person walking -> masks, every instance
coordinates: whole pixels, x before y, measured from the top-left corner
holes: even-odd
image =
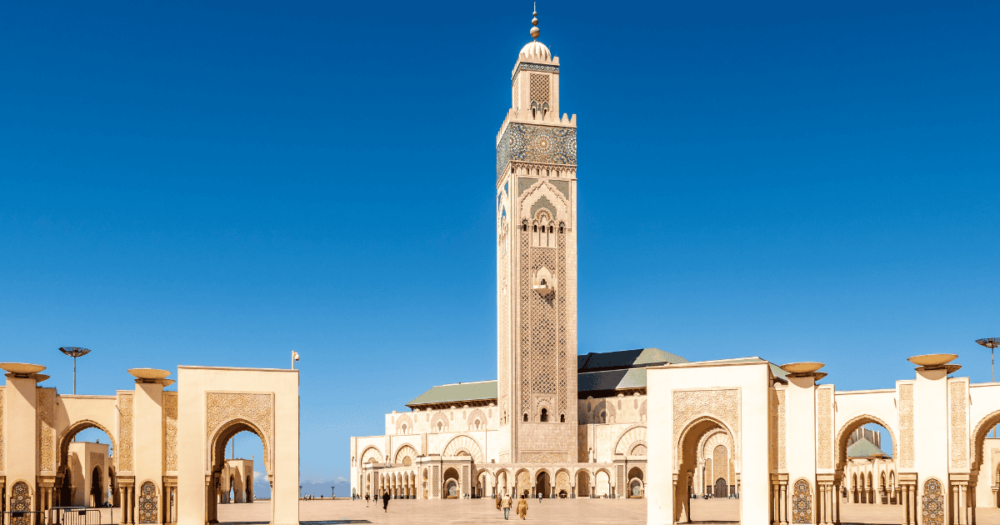
[[[497,492],[496,493],[496,509],[499,510],[501,509],[501,505],[502,497],[499,491]]]
[[[528,510],[527,498],[523,498],[519,500],[517,508],[517,514],[520,516],[522,520],[526,519],[527,510]]]
[[[368,493],[365,494],[366,507],[370,506],[369,505],[370,499],[370,494]]]
[[[543,494],[540,490],[538,493],[538,498],[540,504],[542,502]]]
[[[509,518],[509,514],[512,506],[512,499],[509,494],[505,493],[501,501],[501,506],[503,510],[504,514],[504,519],[506,520]]]
[[[386,491],[383,496],[383,507],[385,512],[387,513],[387,508],[390,498],[388,491]]]

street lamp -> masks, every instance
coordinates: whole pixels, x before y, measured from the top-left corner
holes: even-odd
[[[992,378],[992,382],[996,382],[995,377],[995,355],[994,357],[995,350],[1000,344],[1000,338],[985,338],[976,340],[977,343],[984,347],[991,349],[991,360]],[[996,437],[996,426],[993,430],[995,440]]]
[[[78,347],[60,347],[59,350],[66,355],[73,357],[74,361],[74,385],[73,394],[76,395],[76,387],[77,383],[76,378],[76,359],[89,353],[91,350],[86,348]]]

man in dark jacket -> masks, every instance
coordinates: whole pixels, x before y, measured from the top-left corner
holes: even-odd
[[[387,507],[390,499],[390,495],[386,490],[383,495],[383,503],[384,511],[387,512]]]

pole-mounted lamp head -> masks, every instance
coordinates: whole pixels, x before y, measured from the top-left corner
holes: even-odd
[[[59,350],[66,355],[75,358],[83,356],[89,353],[91,350],[86,348],[80,347],[60,347]]]

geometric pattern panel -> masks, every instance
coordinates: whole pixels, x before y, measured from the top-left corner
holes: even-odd
[[[968,458],[969,438],[967,434],[967,414],[965,402],[968,395],[966,391],[966,382],[959,380],[950,381],[950,391],[951,437],[951,468],[962,469],[968,467]]]
[[[139,524],[153,524],[158,523],[158,517],[157,492],[154,483],[150,481],[142,483],[138,502],[139,518]]]
[[[549,94],[550,90],[549,83],[549,79],[548,75],[536,73],[532,73],[530,76],[530,92],[529,97],[531,103],[535,103],[539,106],[549,103]]]
[[[900,442],[901,442],[899,455],[900,459],[900,467],[905,468],[912,468],[914,465],[914,430],[913,419],[914,415],[913,410],[913,384],[903,384],[899,386],[899,414]]]
[[[16,512],[29,511],[33,510],[32,505],[30,489],[24,481],[19,481],[13,485],[10,496],[11,504],[10,510]],[[33,520],[31,515],[26,515],[21,517],[15,517],[10,520],[11,525],[30,525]]]
[[[811,490],[809,482],[804,479],[800,479],[794,483],[794,490],[792,500],[793,519],[792,523],[797,524],[807,524],[812,523]]]
[[[818,452],[817,463],[820,468],[833,468],[833,448],[832,444],[833,432],[832,425],[833,397],[831,388],[823,388],[818,390],[817,394],[818,430],[817,443]]]
[[[498,179],[510,161],[518,161],[575,166],[577,161],[576,129],[515,123],[509,124],[497,146],[497,160],[496,167]]]
[[[922,504],[922,525],[944,525],[944,497],[941,482],[936,479],[930,479],[925,483]]]

